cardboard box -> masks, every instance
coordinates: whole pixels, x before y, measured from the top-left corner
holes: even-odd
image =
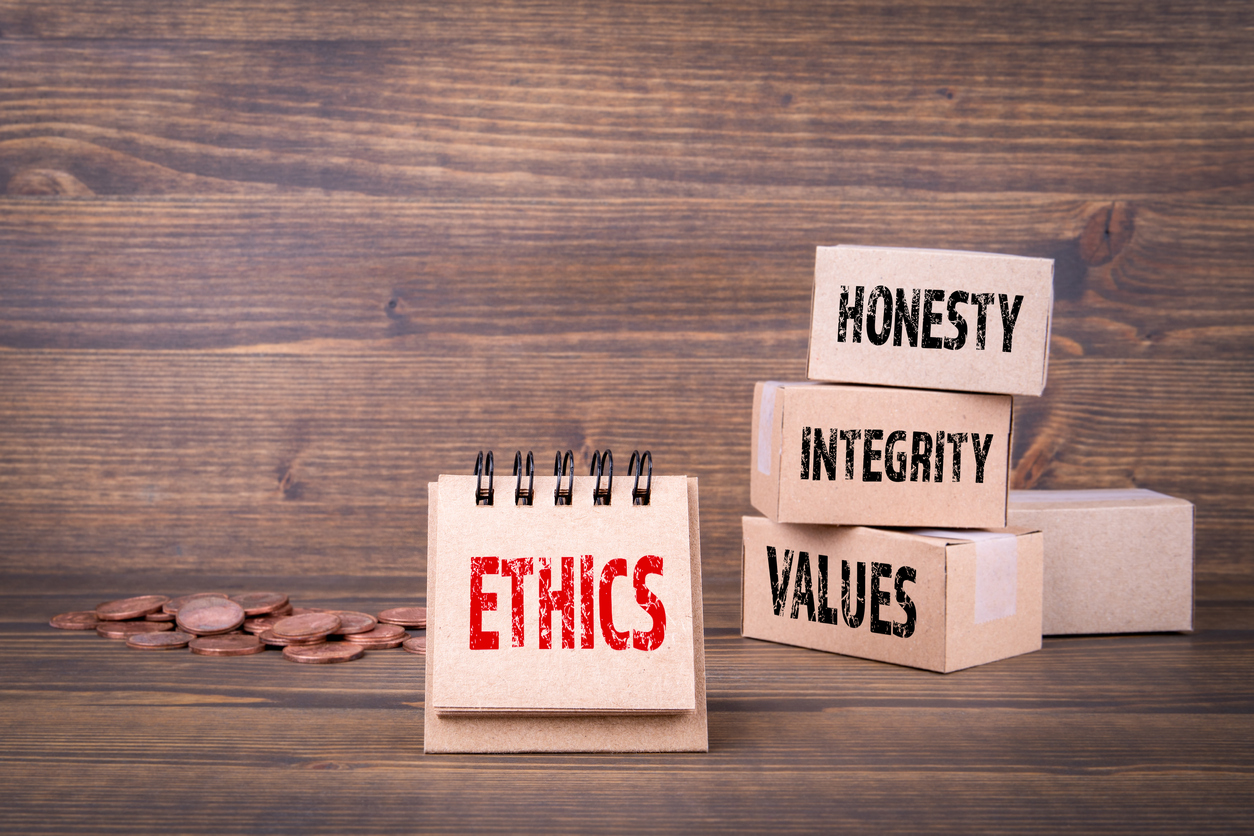
[[[1054,491],[1010,491],[1008,505],[1009,524],[1039,528],[1045,535],[1043,631],[1046,635],[1178,631],[1193,629],[1194,506],[1187,501],[1146,490],[1100,490]]]
[[[1053,260],[963,251],[843,246],[817,248],[807,377],[812,380],[1037,396],[1045,388],[1053,298]]]
[[[947,673],[1041,648],[1042,534],[1025,529],[990,531],[927,531],[781,524],[757,517],[743,517],[742,632],[744,636]]]
[[[1005,502],[1008,486],[1012,399],[1008,396],[823,384],[767,382],[755,386],[751,454],[751,503],[773,521],[794,523],[997,528],[1005,526]]]

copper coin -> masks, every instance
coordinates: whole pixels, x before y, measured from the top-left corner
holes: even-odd
[[[381,624],[369,631],[344,636],[345,641],[371,643],[379,641],[403,640],[409,635],[401,626],[394,624]]]
[[[330,613],[309,613],[307,614],[289,616],[279,621],[272,629],[275,635],[280,638],[293,639],[305,639],[329,635],[339,628],[340,620],[338,616]]]
[[[76,611],[59,614],[53,617],[49,623],[52,627],[65,630],[94,630],[100,621],[97,616],[95,611]]]
[[[417,636],[405,640],[401,645],[403,649],[409,652],[425,656],[426,654],[426,636]]]
[[[245,631],[255,634],[259,634],[270,629],[280,620],[287,616],[273,614],[269,614],[252,618],[247,618],[242,626]]]
[[[274,612],[282,608],[288,604],[288,596],[282,593],[270,592],[250,592],[232,596],[229,599],[236,602],[244,609],[246,616],[256,616]]]
[[[370,641],[363,641],[351,642],[351,644],[367,649],[371,650],[395,648],[402,646],[403,642],[408,639],[410,634],[406,633],[401,636],[394,639],[390,639]]]
[[[284,658],[294,662],[317,664],[324,664],[351,661],[360,657],[364,654],[364,649],[359,646],[341,642],[304,646],[293,645],[283,649]]]
[[[322,635],[318,635],[308,639],[289,639],[276,636],[271,628],[255,635],[264,643],[269,646],[283,647],[291,645],[308,645],[326,643],[326,636]]]
[[[218,597],[202,597],[187,602],[180,607],[176,619],[180,629],[198,635],[209,635],[227,632],[242,626],[245,618],[243,607],[229,599]]]
[[[149,613],[144,617],[146,621],[161,622],[171,622],[175,621],[175,615],[173,614],[162,611],[157,611],[159,612]]]
[[[169,631],[173,629],[173,624],[166,622],[133,621],[117,622],[104,621],[99,623],[96,627],[97,634],[104,638],[117,639],[126,639],[133,635],[140,633]]]
[[[332,611],[324,608],[308,607],[293,607],[290,613],[292,615],[304,615],[314,613],[327,613]]]
[[[149,650],[162,650],[179,649],[187,646],[194,637],[190,634],[179,631],[164,631],[158,632],[137,633],[126,638],[127,647]]]
[[[201,592],[177,597],[165,603],[162,608],[163,612],[170,614],[176,614],[182,606],[192,600],[208,597],[221,598],[225,598],[229,597],[225,593],[207,592]]]
[[[333,633],[337,635],[360,634],[374,629],[378,623],[374,617],[368,614],[354,611],[339,611],[335,613],[340,619],[341,623],[339,628]]]
[[[385,610],[379,613],[378,618],[380,622],[395,624],[407,627],[426,627],[426,607],[398,607]]]
[[[192,640],[189,645],[192,653],[200,655],[215,656],[238,656],[255,654],[264,651],[266,646],[256,636],[248,634],[201,636]]]
[[[166,595],[145,595],[136,597],[121,599],[100,604],[96,609],[97,617],[102,620],[111,621],[127,620],[143,617],[150,613],[160,610],[165,603],[170,600]]]

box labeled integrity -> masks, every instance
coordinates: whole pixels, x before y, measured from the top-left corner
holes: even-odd
[[[751,456],[751,501],[756,509],[777,522],[828,524],[994,528],[1004,527],[1011,429],[1011,400],[1010,396],[822,384],[765,382],[755,386]]]
[[[1045,538],[1043,631],[1046,635],[1173,631],[1192,630],[1193,618],[1194,506],[1187,501],[1146,490],[1010,491],[1008,506],[1009,524],[1040,528]]]
[[[1038,396],[1045,387],[1053,300],[1053,260],[961,251],[838,246],[817,248],[807,377],[811,380]]]
[[[778,524],[762,518],[743,517],[742,632],[744,636],[942,672],[948,672],[1041,649],[1042,534],[1025,529],[987,531],[894,530],[869,528]]]

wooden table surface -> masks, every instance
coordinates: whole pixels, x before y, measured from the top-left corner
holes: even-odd
[[[1254,828],[1254,366],[1254,7],[1247,2],[807,3],[488,2],[473,4],[271,0],[0,2],[0,812],[0,832],[152,833],[490,831],[1228,831]],[[954,248],[1054,257],[1056,302],[1048,389],[1015,402],[1014,487],[1149,487],[1196,503],[1196,633],[1047,639],[1041,652],[945,676],[739,638],[739,521],[748,506],[750,404],[755,380],[804,378],[814,246],[839,243]],[[305,602],[364,609],[424,600],[427,481],[471,469],[477,452],[574,450],[580,469],[603,447],[651,449],[659,472],[700,478],[711,752],[699,755],[423,756],[422,659],[396,650],[347,665],[305,668],[271,653],[236,660],[153,654],[46,626],[51,615],[134,593],[279,588]]]

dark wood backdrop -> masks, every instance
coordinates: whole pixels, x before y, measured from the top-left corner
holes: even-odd
[[[0,623],[7,643],[0,657],[0,827],[15,832],[541,830],[1059,829],[1240,828],[1253,812],[1254,418],[1254,8],[1247,2],[740,3],[412,2],[0,2]],[[747,512],[752,383],[804,377],[814,246],[839,243],[975,249],[1055,258],[1056,303],[1048,389],[1015,402],[1015,487],[1146,487],[1196,503],[1197,634],[1047,640],[1041,653],[946,677],[738,638],[739,516]],[[477,452],[574,450],[581,467],[599,447],[652,449],[659,472],[700,477],[712,752],[683,757],[423,757],[419,659],[391,656],[312,673],[269,656],[240,660],[156,659],[44,626],[49,615],[126,594],[282,585],[296,595],[365,607],[423,599],[427,482],[443,472],[469,472]]]

